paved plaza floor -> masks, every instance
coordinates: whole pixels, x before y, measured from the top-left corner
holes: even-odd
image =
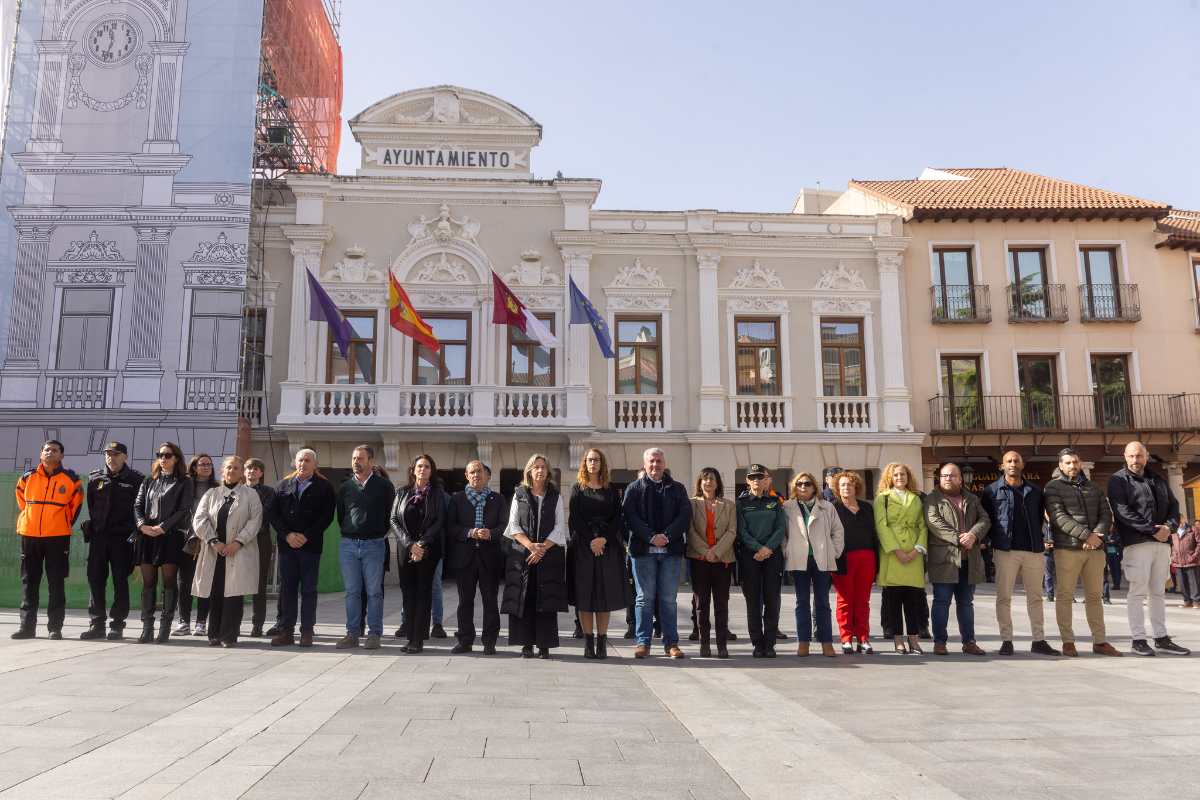
[[[451,640],[434,640],[421,655],[399,654],[389,635],[399,621],[399,591],[387,594],[387,643],[381,651],[335,651],[342,615],[341,596],[322,596],[316,648],[273,650],[262,640],[245,639],[236,650],[210,649],[197,637],[173,639],[167,646],[78,641],[87,618],[70,613],[63,641],[10,641],[16,612],[0,611],[0,798],[271,798],[335,800],[402,798],[709,800],[740,798],[966,798],[986,800],[1200,797],[1200,658],[1093,658],[1085,635],[1079,659],[1031,657],[1023,597],[1014,604],[1019,654],[1013,658],[892,654],[885,643],[876,656],[796,659],[792,595],[784,595],[784,627],[790,636],[774,661],[750,659],[741,595],[731,599],[733,629],[743,634],[728,661],[695,658],[696,646],[685,641],[688,660],[634,660],[620,623],[611,660],[586,662],[563,614],[564,645],[551,661],[521,660],[507,647],[496,656],[450,656]],[[1178,641],[1200,648],[1200,610],[1182,609],[1170,595],[1169,626]],[[975,608],[980,643],[993,654],[998,646],[991,586],[983,586]],[[1118,596],[1105,613],[1114,644],[1129,649],[1124,600]],[[453,628],[454,590],[446,584],[446,627]],[[1076,632],[1087,633],[1081,604],[1075,606]],[[681,629],[686,638],[687,595],[680,594]],[[1052,603],[1045,613],[1056,643]]]

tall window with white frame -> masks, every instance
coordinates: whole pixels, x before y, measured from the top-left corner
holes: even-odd
[[[778,396],[782,395],[780,318],[738,317],[734,320],[736,348],[735,358],[736,376],[736,390],[738,395]]]
[[[470,336],[471,318],[469,313],[457,314],[442,314],[424,318],[441,344],[439,351],[434,352],[414,341],[414,352],[413,383],[420,386],[470,386],[471,341]]]
[[[553,349],[542,346],[534,339],[514,326],[507,326],[509,356],[508,361],[507,380],[508,386],[539,387],[551,387],[556,385],[554,357]],[[544,323],[551,333],[555,332],[554,316],[550,314],[537,314],[538,319]]]
[[[108,370],[112,323],[114,290],[110,288],[64,288],[62,297],[55,367],[60,370]]]
[[[865,355],[864,350],[863,325],[860,319],[823,319],[820,325],[821,332],[823,396],[859,397],[867,395],[864,370]]]
[[[260,426],[267,417],[265,403],[267,309],[262,307],[246,307],[243,311],[241,371],[241,402],[240,413],[255,427]]]
[[[975,320],[978,316],[976,304],[972,264],[972,249],[968,247],[939,247],[934,250],[936,282],[933,295],[935,320],[960,321]]]
[[[1084,247],[1079,250],[1083,280],[1081,295],[1081,309],[1085,319],[1104,320],[1120,319],[1123,312],[1117,263],[1117,250],[1113,247]]]
[[[617,334],[615,368],[615,388],[617,394],[646,394],[655,395],[663,393],[662,371],[661,316],[646,317],[617,317],[615,321]]]
[[[331,338],[327,346],[327,383],[336,384],[372,384],[376,383],[375,372],[376,330],[376,312],[369,310],[352,310],[343,313],[353,332],[346,355],[343,357],[336,341]]]
[[[243,312],[243,293],[239,291],[211,290],[198,290],[193,290],[188,349],[187,368],[189,372],[208,373],[237,373],[239,356],[242,343],[241,331]]]

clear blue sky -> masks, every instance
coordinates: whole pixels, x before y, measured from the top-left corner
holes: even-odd
[[[521,107],[543,125],[543,142],[532,158],[535,175],[602,178],[601,208],[788,211],[801,186],[841,187],[851,178],[912,178],[925,166],[1012,166],[1170,203],[1179,208],[1200,208],[1200,0],[1064,2],[752,3],[669,2],[397,2],[393,0],[346,0],[343,7],[344,118],[395,92],[447,82],[489,92]],[[354,174],[360,150],[345,127],[338,171]]]

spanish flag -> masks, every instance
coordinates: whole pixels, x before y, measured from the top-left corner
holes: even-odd
[[[440,350],[440,341],[434,336],[432,328],[417,313],[405,291],[396,280],[394,275],[389,272],[389,301],[390,323],[392,327],[411,338],[423,346],[435,352]]]

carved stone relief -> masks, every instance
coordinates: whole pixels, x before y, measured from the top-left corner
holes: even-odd
[[[385,278],[384,273],[374,267],[373,263],[365,260],[366,251],[362,248],[357,246],[353,246],[345,250],[345,258],[337,263],[322,276],[322,281],[337,281],[349,283],[366,283],[383,282]]]
[[[70,262],[118,262],[123,260],[115,241],[99,241],[97,230],[93,230],[86,241],[72,241],[60,260]]]
[[[608,288],[665,288],[664,282],[657,268],[643,264],[640,258],[636,258],[632,264],[621,268]]]
[[[737,313],[782,313],[788,311],[788,303],[787,299],[756,297],[737,297],[728,299],[728,310]]]
[[[417,272],[410,277],[410,281],[420,283],[440,283],[463,284],[473,283],[473,272],[467,264],[460,259],[443,252],[435,256],[428,257],[419,264]]]
[[[522,252],[520,262],[501,278],[510,286],[562,286],[562,278],[551,271],[542,261],[540,252],[534,249],[529,249]]]
[[[231,264],[245,264],[247,260],[247,246],[243,244],[230,244],[225,233],[221,232],[215,242],[201,242],[189,261],[193,263]]]
[[[447,204],[442,203],[437,218],[431,220],[422,215],[407,227],[411,238],[409,246],[432,239],[439,242],[444,243],[459,239],[475,244],[477,235],[480,229],[480,223],[468,217],[457,218],[453,217]]]
[[[818,290],[831,291],[860,291],[867,290],[867,286],[859,270],[848,269],[843,262],[839,261],[836,269],[825,270],[817,282],[814,288]]]
[[[783,282],[774,269],[763,267],[756,258],[751,267],[738,270],[736,276],[728,288],[732,289],[784,289]]]

